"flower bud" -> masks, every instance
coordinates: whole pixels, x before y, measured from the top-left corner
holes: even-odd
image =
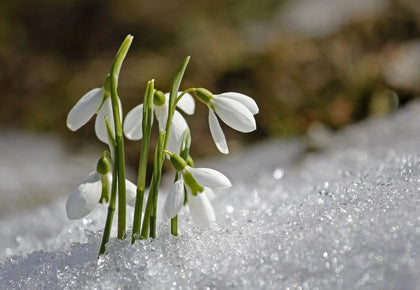
[[[212,98],[213,96],[213,94],[208,90],[204,88],[199,88],[195,90],[195,94],[199,100],[205,104],[208,104]]]
[[[97,173],[102,174],[100,175],[105,175],[110,172],[110,170],[111,166],[109,161],[104,154],[98,161],[97,163],[97,167],[96,169]]]
[[[177,172],[179,172],[183,170],[187,165],[187,163],[183,158],[176,154],[170,154],[170,160],[173,166]]]
[[[165,101],[165,96],[163,92],[158,90],[155,90],[153,100],[154,105],[156,106],[160,106],[164,105]]]

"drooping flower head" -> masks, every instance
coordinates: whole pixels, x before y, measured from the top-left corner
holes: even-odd
[[[75,131],[84,125],[96,114],[97,114],[95,122],[95,132],[99,140],[105,143],[108,143],[108,135],[104,119],[107,117],[111,128],[114,133],[114,121],[109,88],[109,76],[107,76],[104,87],[99,88],[95,88],[91,90],[79,99],[77,103],[72,108],[68,114],[66,123],[68,128],[72,131]],[[121,108],[121,103],[119,99],[119,104]],[[121,110],[119,111],[122,118]]]
[[[68,197],[66,204],[67,217],[73,220],[82,218],[91,212],[95,208],[98,203],[108,202],[108,189],[112,182],[112,175],[110,172],[110,166],[105,157],[103,156],[98,162],[96,171],[90,173],[87,178],[72,191]],[[136,190],[137,188],[133,183],[126,179],[126,191],[127,197],[126,201],[128,205],[134,207],[135,203]]]
[[[143,109],[143,104],[140,104],[132,109],[125,118],[123,127],[124,135],[130,140],[138,140],[142,139],[142,127],[143,117],[142,113]],[[178,152],[181,144],[183,134],[188,127],[187,123],[181,113],[175,110],[172,121],[172,125],[168,139],[168,149],[172,152]],[[160,91],[154,92],[153,105],[154,111],[160,130],[164,130],[166,126],[168,111],[169,93],[164,94]],[[193,114],[195,110],[195,103],[193,98],[190,94],[186,93],[182,97],[176,106],[189,115]],[[180,91],[177,95],[181,95]]]
[[[195,89],[195,94],[199,100],[209,107],[209,125],[212,137],[217,147],[221,153],[228,154],[229,152],[225,136],[216,116],[217,115],[225,124],[238,131],[246,133],[254,131],[256,128],[256,123],[254,115],[259,113],[259,109],[255,101],[250,97],[240,93],[232,92],[223,93],[218,95],[214,95],[206,89],[202,88]]]
[[[231,183],[227,177],[218,171],[210,168],[196,168],[189,166],[185,160],[179,156],[168,152],[172,164],[175,169],[181,175],[180,179],[173,184],[170,189],[164,206],[166,214],[169,218],[173,218],[178,214],[184,203],[185,195],[184,188],[187,192],[188,196],[188,204],[192,216],[195,223],[201,227],[207,226],[215,220],[214,212],[206,192],[207,189],[222,189],[231,187]]]

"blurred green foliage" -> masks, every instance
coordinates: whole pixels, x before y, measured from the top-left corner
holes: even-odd
[[[385,5],[383,10],[360,17],[356,14],[324,35],[308,35],[291,27],[294,1],[256,0],[184,1],[152,1],[130,0],[112,1],[86,0],[47,1],[1,0],[0,5],[0,82],[1,90],[0,123],[2,127],[18,127],[31,130],[56,132],[68,140],[70,144],[80,144],[94,138],[92,125],[83,127],[78,134],[73,134],[64,126],[67,112],[81,96],[91,88],[102,86],[118,46],[126,34],[133,34],[135,38],[121,73],[120,90],[125,112],[141,102],[147,80],[156,77],[156,86],[166,92],[176,68],[185,56],[191,55],[192,59],[185,75],[183,87],[205,87],[216,93],[227,91],[238,91],[252,96],[260,106],[260,113],[257,117],[259,130],[246,136],[225,127],[226,134],[231,147],[244,142],[269,137],[301,134],[314,122],[337,129],[375,113],[385,113],[415,97],[419,91],[419,86],[403,87],[384,79],[383,68],[401,45],[420,38],[420,7],[409,0],[376,0]],[[193,146],[195,157],[216,152],[207,129],[207,111],[203,106],[198,106],[196,115],[190,121],[194,142],[210,145]],[[129,142],[129,159],[137,162],[139,145]],[[350,1],[340,0],[344,4]]]

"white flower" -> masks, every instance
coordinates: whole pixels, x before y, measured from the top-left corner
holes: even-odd
[[[105,92],[105,88],[95,88],[86,93],[73,107],[68,114],[67,119],[67,126],[70,130],[75,131],[77,130],[85,124],[97,113],[97,117],[95,121],[95,131],[99,140],[105,143],[108,143],[108,135],[105,123],[105,117],[107,117],[111,128],[114,133],[114,122],[111,99],[110,97],[104,97]],[[120,113],[120,117],[122,117],[121,103],[119,99]]]
[[[170,189],[164,205],[165,212],[169,219],[177,216],[183,205],[185,196],[184,187],[187,191],[188,195],[188,205],[194,222],[200,227],[206,227],[215,221],[215,214],[208,195],[213,195],[212,189],[221,189],[230,187],[231,183],[227,177],[218,171],[208,168],[194,168],[186,165],[185,168],[181,171],[182,175],[180,179],[173,184]]]
[[[232,185],[229,179],[225,175],[218,171],[210,168],[197,168],[191,167],[187,165],[183,172],[184,177],[188,171],[192,176],[200,186],[216,189],[223,189],[231,187]],[[187,191],[189,188],[188,183],[187,185]]]
[[[68,197],[66,204],[66,209],[67,215],[69,219],[78,219],[82,218],[91,212],[96,206],[98,204],[101,197],[102,189],[101,175],[96,172],[91,172],[88,176]],[[126,179],[126,201],[128,205],[134,207],[135,203],[136,191],[136,186],[132,183]],[[107,173],[106,176],[110,187],[112,182],[112,177],[111,173]]]
[[[204,228],[209,226],[216,221],[214,210],[211,204],[209,194],[213,194],[212,189],[205,187],[203,192],[198,194],[194,196],[188,190],[188,203],[189,211],[192,217],[193,222],[199,227]],[[184,182],[181,177],[181,179],[172,184],[170,189],[166,200],[164,205],[164,209],[167,217],[171,219],[177,215],[181,209],[184,203],[185,194],[184,193]]]
[[[209,125],[212,137],[219,151],[227,155],[229,152],[225,136],[219,123],[216,114],[225,124],[238,131],[246,133],[256,130],[256,123],[254,115],[258,113],[259,109],[255,101],[250,97],[240,93],[232,92],[223,93],[218,95],[214,95],[205,89],[198,89],[196,93],[200,100],[207,104],[209,108]]]
[[[123,130],[126,137],[131,140],[142,140],[143,104],[140,104],[132,109],[127,115],[124,121]],[[175,110],[172,122],[170,133],[168,139],[168,149],[172,152],[179,152],[183,135],[188,126],[184,118],[179,112]],[[169,95],[168,92],[165,96],[165,100],[163,104],[159,106],[154,104],[154,112],[159,125],[159,130],[164,130],[166,126],[168,107]],[[194,113],[195,107],[194,99],[190,94],[186,93],[180,100],[176,106],[187,114],[191,115]]]

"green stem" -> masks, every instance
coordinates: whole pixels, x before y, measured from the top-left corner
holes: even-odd
[[[118,220],[118,233],[117,235],[118,239],[124,239],[126,235],[126,195],[125,172],[125,162],[123,138],[117,135],[117,144],[116,148],[118,165]]]
[[[163,153],[162,147],[165,134],[164,131],[160,131],[158,142],[155,150],[154,165],[154,169],[147,202],[143,221],[143,225],[141,231],[141,238],[148,238],[150,232],[150,236],[154,238],[156,237],[156,217],[157,201],[158,193],[161,177],[162,165],[163,161],[161,157]]]
[[[126,235],[126,196],[125,173],[125,166],[124,145],[123,132],[121,123],[119,101],[117,89],[118,85],[118,79],[122,63],[127,53],[132,41],[133,37],[129,34],[124,40],[118,51],[111,69],[110,76],[110,85],[111,99],[113,111],[115,133],[116,145],[115,151],[117,162],[118,172],[118,236],[117,234],[118,239],[124,239]]]
[[[115,206],[117,193],[117,173],[115,163],[116,165],[117,160],[110,158],[113,163],[112,183],[111,190],[111,194],[109,202],[108,211],[101,244],[99,254],[100,255],[104,254],[106,250],[106,245],[109,240],[112,226],[113,218],[115,210]],[[105,121],[108,133],[109,143],[115,153],[115,140],[107,118],[105,118]]]
[[[152,238],[156,238],[156,232],[157,226],[156,228],[157,220],[157,211],[158,193],[161,180],[163,163],[164,159],[164,150],[163,146],[164,142],[162,142],[166,139],[166,135],[164,132],[160,132],[158,143],[156,158],[158,170],[154,173],[156,174],[154,190],[152,191],[153,195],[153,204],[150,222],[151,224],[150,231],[150,235]]]
[[[108,210],[104,231],[100,248],[99,255],[101,255],[105,253],[106,249],[106,245],[109,240],[110,236],[113,218],[115,210],[116,197],[117,193],[117,173],[113,171],[113,177],[111,190],[111,194],[109,203]]]
[[[153,102],[154,86],[154,79],[148,82],[144,98],[143,111],[143,121],[142,125],[143,139],[140,157],[138,174],[137,191],[133,222],[132,241],[133,244],[139,237],[140,233],[141,218],[143,205],[144,195],[146,183],[146,175],[148,156],[150,142],[151,128],[151,123],[153,115],[152,106]]]
[[[193,92],[197,89],[195,88],[190,88],[186,90],[185,90],[178,96],[177,96],[174,105],[175,103],[175,108],[177,104],[180,100],[186,93]]]
[[[141,229],[141,233],[140,238],[146,239],[149,237],[150,221],[150,216],[152,208],[151,209],[152,203],[151,201],[152,199],[149,189],[149,193],[146,205],[145,213],[144,214],[143,223]],[[152,185],[153,183],[153,177],[152,179]]]
[[[165,130],[165,138],[164,143],[163,150],[166,150],[172,121],[173,116],[176,106],[177,101],[176,103],[177,96],[182,79],[187,66],[191,56],[187,56],[189,57],[186,57],[176,73],[173,81],[171,87],[169,99],[168,110],[168,116],[166,125]],[[164,154],[162,154],[162,158],[164,158]]]
[[[171,219],[171,234],[175,236],[179,235],[178,234],[178,216],[175,216],[175,217]]]

